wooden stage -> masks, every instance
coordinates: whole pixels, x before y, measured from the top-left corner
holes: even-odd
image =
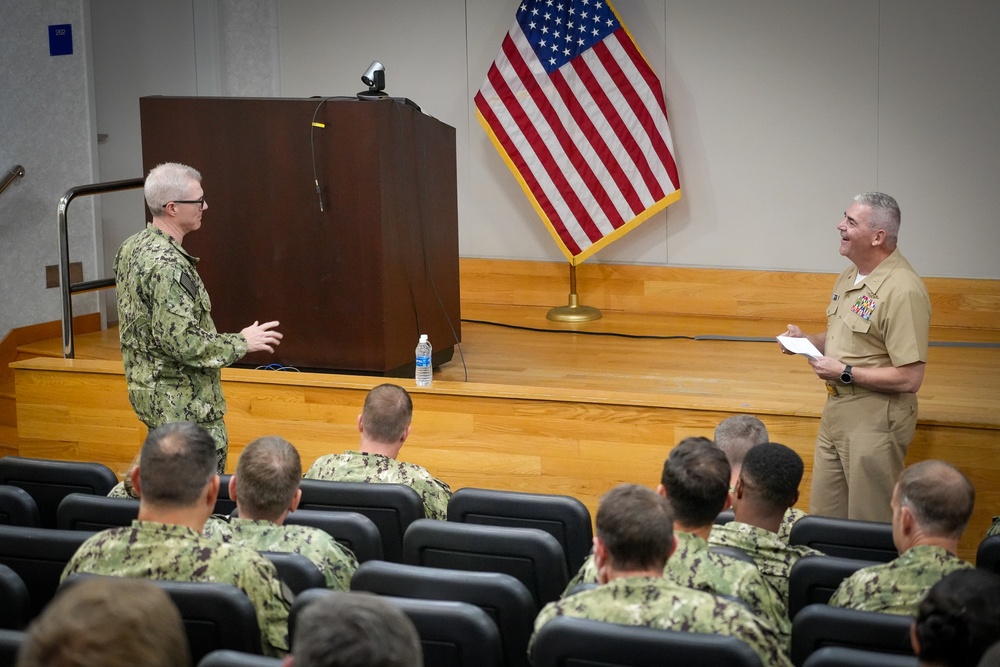
[[[581,267],[581,302],[602,308],[605,318],[588,324],[554,324],[545,320],[546,307],[566,303],[565,264],[462,260],[463,344],[452,360],[437,371],[431,388],[415,388],[412,379],[394,380],[412,392],[415,408],[413,430],[401,458],[422,464],[456,488],[471,486],[574,495],[595,512],[600,495],[621,481],[656,485],[665,456],[677,441],[688,435],[711,436],[716,423],[735,413],[752,413],[767,423],[772,439],[800,452],[807,466],[799,506],[807,509],[813,445],[826,392],[803,358],[782,355],[771,338],[793,321],[814,332],[823,324],[795,316],[821,314],[833,276],[645,267]],[[920,400],[920,422],[907,462],[939,457],[953,462],[970,476],[977,488],[976,511],[962,543],[962,556],[971,560],[993,514],[1000,514],[1000,338],[998,281],[931,281],[935,315],[932,346]],[[128,403],[115,329],[76,336],[77,360],[61,360],[59,338],[19,346],[15,371],[18,450],[21,455],[103,461],[121,472],[146,434]],[[320,455],[357,446],[356,419],[365,395],[382,378],[233,368],[223,371],[231,445],[230,470],[243,445],[262,434],[281,434],[299,447],[305,467]],[[747,296],[772,292],[778,283],[802,303],[792,308]],[[678,311],[697,301],[705,313],[665,312],[668,300]],[[959,313],[972,302],[974,315]],[[977,326],[954,326],[965,319]]]

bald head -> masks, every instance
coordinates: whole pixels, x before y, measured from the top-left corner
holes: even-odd
[[[899,508],[907,508],[924,534],[929,536],[957,540],[964,530],[972,514],[975,498],[975,490],[968,478],[952,464],[939,460],[929,460],[912,465],[903,471],[896,486],[896,500]]]

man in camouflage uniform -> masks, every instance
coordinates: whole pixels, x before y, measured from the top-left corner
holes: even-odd
[[[665,462],[657,493],[666,498],[673,512],[673,531],[678,545],[664,566],[663,576],[674,584],[739,599],[757,616],[763,629],[775,632],[786,649],[790,646],[791,625],[786,606],[780,602],[777,592],[765,580],[753,564],[711,551],[707,541],[715,517],[729,500],[729,466],[725,455],[710,439],[690,436],[673,448]],[[597,583],[598,575],[595,559],[591,554],[562,597],[580,583]]]
[[[302,475],[300,456],[294,446],[277,435],[254,439],[241,453],[236,471],[229,483],[229,495],[237,503],[238,515],[228,520],[212,517],[206,524],[204,533],[250,549],[300,554],[312,561],[323,574],[328,588],[346,591],[358,563],[353,554],[323,530],[306,526],[284,524],[287,515],[296,509],[301,498],[300,482]]]
[[[410,432],[412,416],[412,400],[404,388],[391,384],[382,384],[372,389],[366,398],[362,412],[358,418],[358,429],[361,435],[360,450],[328,455],[318,458],[305,474],[305,478],[338,481],[388,483],[404,484],[414,488],[423,500],[426,518],[447,519],[447,506],[452,493],[448,484],[433,477],[429,471],[419,465],[397,461],[399,453]]]
[[[769,435],[766,427],[762,421],[752,415],[742,414],[727,418],[718,424],[714,433],[714,441],[725,453],[731,468],[730,489],[732,492],[739,477],[746,454],[753,446],[769,442]],[[778,537],[788,543],[792,526],[807,513],[791,506],[785,513],[777,533]]]
[[[964,474],[949,463],[938,460],[928,460],[909,467],[902,474],[894,489],[891,501],[893,513],[893,537],[900,556],[891,562],[861,569],[843,581],[829,601],[831,605],[876,612],[914,616],[921,601],[932,586],[949,573],[973,566],[957,556],[958,543],[972,513],[975,495],[973,486]]]
[[[76,572],[149,579],[216,582],[232,584],[244,592],[253,603],[262,637],[262,648],[267,655],[280,657],[288,651],[287,626],[291,594],[280,580],[273,564],[253,550],[219,542],[200,534],[217,498],[219,478],[215,471],[215,443],[206,430],[190,422],[166,424],[151,431],[143,446],[138,467],[132,473],[133,484],[141,495],[138,519],[129,526],[104,530],[87,539],[68,563],[62,575],[63,579]]]
[[[794,450],[777,443],[764,443],[751,448],[745,457],[740,476],[736,483],[733,498],[735,520],[727,524],[714,526],[708,538],[709,544],[739,548],[752,557],[760,572],[776,591],[786,610],[788,603],[788,576],[793,565],[800,557],[823,554],[805,546],[790,545],[778,537],[777,533],[786,511],[798,500],[798,489],[803,473],[803,460]]]
[[[208,430],[215,439],[218,453],[217,470],[224,473],[229,441],[223,419],[227,407],[221,391],[221,368],[231,365],[250,352],[272,351],[283,336],[275,329],[278,321],[250,325],[237,334],[218,334],[211,316],[211,302],[196,268],[197,259],[186,252],[181,245],[185,235],[200,228],[203,211],[207,208],[199,172],[185,165],[167,162],[151,170],[145,181],[145,198],[153,219],[146,229],[126,239],[114,259],[121,349],[130,401],[138,418],[151,429],[175,421],[194,421]]]
[[[698,590],[678,586],[661,575],[674,547],[673,517],[667,500],[647,488],[636,485],[620,485],[603,496],[597,515],[594,553],[600,585],[545,605],[535,620],[535,631],[529,643],[529,654],[539,631],[547,622],[560,615],[628,625],[733,636],[749,645],[765,665],[787,666],[792,665],[776,637],[742,604]]]

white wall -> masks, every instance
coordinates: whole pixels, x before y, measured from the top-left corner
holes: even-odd
[[[616,8],[664,85],[684,198],[588,261],[838,272],[845,262],[838,254],[835,226],[853,193],[878,188],[897,196],[903,209],[902,250],[926,276],[1000,278],[999,190],[995,174],[1000,152],[995,116],[1000,104],[1000,3],[984,0],[641,0],[618,0]],[[472,100],[513,19],[517,0],[115,0],[0,0],[2,73],[0,171],[22,162],[29,175],[0,197],[0,329],[59,317],[57,290],[42,290],[44,264],[56,263],[55,204],[70,185],[139,176],[138,96],[147,94],[284,96],[351,95],[364,88],[359,75],[374,58],[384,63],[389,93],[410,98],[457,130],[461,255],[562,261],[557,248],[475,119]],[[102,198],[103,218],[97,222],[75,203],[74,259],[83,260],[88,280],[145,214],[138,195],[129,200]],[[47,56],[46,24],[73,22],[77,54],[56,58]],[[88,77],[87,11],[92,15],[94,76]],[[100,169],[93,168],[96,133],[109,135],[99,149]]]

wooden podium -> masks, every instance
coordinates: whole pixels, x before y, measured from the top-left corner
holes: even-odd
[[[239,365],[254,367],[274,363],[301,369],[412,377],[416,343],[425,332],[434,346],[434,365],[450,361],[455,343],[461,342],[455,129],[396,100],[142,97],[140,103],[144,174],[162,162],[184,162],[201,171],[207,204],[201,229],[184,238],[185,249],[202,259],[197,266],[212,299],[214,320],[220,331],[235,332],[255,321],[279,320],[284,339],[274,354],[250,354]]]

